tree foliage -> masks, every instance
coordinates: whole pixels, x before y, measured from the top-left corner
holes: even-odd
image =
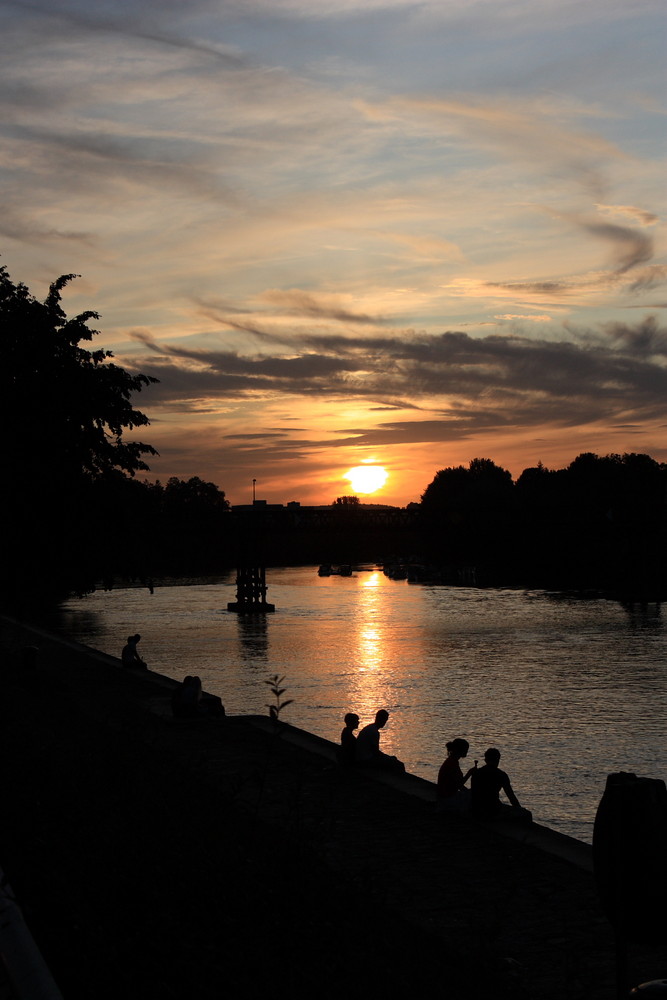
[[[85,588],[97,534],[113,529],[95,516],[93,487],[101,481],[128,476],[148,468],[143,456],[157,453],[150,445],[124,436],[149,422],[145,414],[133,407],[132,396],[156,380],[145,375],[133,374],[110,362],[111,352],[83,347],[98,334],[88,324],[99,317],[91,310],[68,319],[61,305],[61,291],[76,275],[65,275],[54,281],[44,302],[37,300],[23,283],[13,284],[5,268],[0,268],[0,339],[3,363],[0,369],[0,411],[3,427],[0,460],[6,480],[5,498],[8,502],[12,536],[7,545],[2,588],[4,599],[18,599],[26,607],[42,593],[47,599],[64,593],[71,587]]]
[[[490,507],[496,503],[502,503],[510,496],[513,484],[510,472],[496,465],[492,460],[484,458],[475,458],[470,461],[468,468],[461,466],[447,468],[439,471],[422,496],[423,509],[443,510],[442,509],[465,511],[471,508]]]
[[[117,470],[133,475],[136,471],[149,469],[141,456],[156,453],[150,445],[124,439],[124,433],[149,424],[147,416],[132,406],[131,396],[156,380],[146,375],[130,373],[109,361],[113,353],[103,350],[88,350],[81,343],[91,341],[99,332],[89,328],[88,322],[100,318],[96,312],[88,311],[68,319],[61,306],[61,291],[76,275],[64,275],[52,284],[45,302],[37,301],[23,284],[13,285],[4,267],[0,269],[0,316],[3,362],[0,384],[5,421],[13,416],[21,431],[8,436],[1,446],[10,468],[21,467],[38,457],[40,479],[47,469],[70,482],[71,478],[96,477]]]

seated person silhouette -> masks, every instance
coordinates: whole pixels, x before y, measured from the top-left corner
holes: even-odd
[[[345,728],[341,731],[340,746],[338,752],[338,760],[341,765],[346,766],[353,766],[356,762],[356,746],[357,742],[353,731],[359,727],[359,717],[354,713],[348,713],[344,716]]]
[[[438,811],[462,811],[468,809],[470,805],[470,791],[464,787],[475,769],[477,764],[464,775],[458,762],[467,756],[469,748],[469,742],[462,738],[456,738],[446,744],[448,755],[439,770],[437,782],[437,805]]]
[[[172,712],[175,718],[199,718],[203,716],[225,716],[225,710],[219,697],[203,693],[201,679],[197,676],[188,675],[174,691],[171,700]]]
[[[404,764],[394,756],[387,755],[380,751],[380,731],[387,723],[390,714],[385,710],[379,710],[376,714],[374,722],[367,725],[361,730],[356,741],[356,757],[358,764],[365,767],[378,768],[400,772],[405,772]]]
[[[126,645],[123,647],[121,657],[123,666],[133,668],[146,668],[147,664],[140,657],[137,650],[137,644],[141,638],[140,634],[136,634],[128,637]]]
[[[473,771],[471,786],[471,806],[473,815],[478,819],[485,820],[496,818],[524,820],[528,822],[532,820],[532,814],[526,809],[522,808],[512,788],[508,775],[499,768],[500,752],[495,748],[489,748],[484,755],[485,765]],[[509,806],[502,804],[498,795],[502,789],[510,802]]]

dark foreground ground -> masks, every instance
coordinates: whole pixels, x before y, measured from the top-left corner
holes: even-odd
[[[17,896],[28,925],[66,1000],[251,998],[286,993],[294,997],[401,997],[457,1000],[614,1000],[615,982],[611,931],[598,905],[591,873],[542,851],[461,820],[436,818],[431,804],[363,776],[342,773],[327,761],[243,720],[176,722],[155,712],[168,701],[168,687],[152,674],[129,674],[111,662],[3,622],[0,637],[3,664],[0,673],[0,863]],[[637,983],[667,975],[667,948],[630,952],[630,980]],[[25,644],[39,645],[39,666],[32,674],[20,664]]]

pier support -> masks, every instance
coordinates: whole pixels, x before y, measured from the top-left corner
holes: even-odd
[[[265,567],[250,566],[250,567],[238,567],[236,583],[237,588],[236,601],[228,603],[227,607],[228,611],[244,614],[266,613],[275,611],[275,605],[267,602],[266,598]]]

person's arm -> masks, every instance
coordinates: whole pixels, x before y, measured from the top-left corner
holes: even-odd
[[[473,766],[469,769],[465,775],[462,780],[461,787],[463,787],[471,776],[476,772],[477,768],[477,761],[475,761]]]
[[[502,786],[501,786],[512,806],[516,808],[522,808],[518,799],[513,790],[508,776],[505,774],[503,779]]]

